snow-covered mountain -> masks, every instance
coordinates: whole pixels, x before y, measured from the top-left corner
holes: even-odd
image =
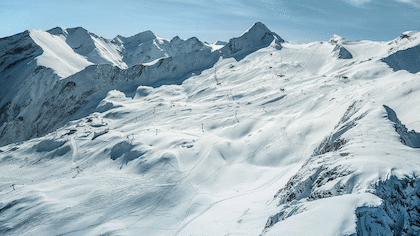
[[[420,235],[420,184],[420,118],[420,32],[410,31],[389,42],[351,41],[335,35],[328,41],[300,45],[287,42],[260,22],[256,23],[242,35],[227,42],[204,43],[196,38],[166,40],[148,31],[129,37],[118,36],[111,40],[102,38],[80,27],[69,29],[57,27],[48,31],[32,30],[0,39],[0,234],[6,235]]]

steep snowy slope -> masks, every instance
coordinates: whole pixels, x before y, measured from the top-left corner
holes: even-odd
[[[18,42],[32,50],[14,54],[13,59],[29,57],[9,67],[7,71],[29,60],[41,69],[27,80],[39,82],[16,87],[18,94],[11,104],[24,104],[17,109],[7,104],[6,120],[0,129],[0,229],[2,235],[362,235],[417,235],[420,230],[419,200],[420,148],[420,85],[419,74],[407,68],[398,70],[384,59],[408,50],[420,44],[417,32],[410,32],[410,40],[401,37],[390,42],[350,41],[335,35],[329,42],[316,42],[302,45],[287,43],[259,22],[239,37],[224,45],[207,45],[194,38],[164,40],[147,31],[129,38],[119,36],[109,41],[116,49],[127,68],[113,62],[89,65],[66,78],[53,73],[55,68],[37,65],[47,43],[40,45],[26,36],[34,31],[11,37],[27,39]],[[89,44],[77,44],[76,31],[85,36],[84,30],[55,29],[60,32],[36,32],[57,43],[67,42],[60,50],[72,49],[74,57],[63,58],[68,61],[79,57],[91,64]],[[12,39],[1,39],[8,52],[17,51],[11,45]],[[158,57],[150,62],[142,54]]]
[[[420,47],[419,43],[420,33],[411,31],[412,32],[404,32],[400,37],[393,41],[388,44],[394,46],[389,50],[394,53],[389,56],[382,60],[389,65],[394,71],[402,70],[406,70],[412,73],[416,73],[420,71]],[[401,47],[401,44],[405,44],[403,43],[410,45],[410,47]]]
[[[0,126],[0,130],[9,125],[10,121],[20,123],[23,117],[19,116],[20,110],[30,102],[30,93],[35,94],[41,88],[51,86],[57,77],[52,70],[37,64],[36,60],[43,52],[42,48],[30,37],[31,31],[27,31],[13,36],[0,39]],[[0,139],[4,138],[5,134],[0,131]],[[44,90],[42,94],[38,93],[40,97],[44,96]]]
[[[149,85],[156,86],[168,83],[179,83],[193,73],[197,73],[214,65],[221,55],[228,57],[222,53],[225,49],[216,50],[212,47],[201,42],[196,37],[185,40],[176,37],[169,41],[158,37],[149,31],[144,32],[129,38],[118,37],[111,41],[100,38],[81,28],[67,29],[55,28],[47,32],[36,30],[31,31],[30,36],[36,45],[40,46],[43,53],[34,59],[32,63],[51,72],[51,76],[46,76],[44,72],[38,77],[39,69],[33,69],[29,79],[27,74],[17,73],[10,77],[17,81],[28,80],[27,83],[16,83],[21,87],[18,93],[12,93],[4,98],[6,105],[2,110],[3,124],[0,128],[0,145],[16,142],[39,136],[51,131],[58,125],[70,119],[79,118],[93,111],[91,107],[96,106],[99,100],[103,98],[110,89],[125,87],[132,91],[137,85]],[[274,33],[258,22],[240,37],[254,39],[246,44],[249,48],[257,48],[261,46],[260,42],[254,40],[264,34],[270,35]],[[117,52],[121,52],[121,58],[117,60],[109,60],[116,53],[113,46],[118,45]],[[91,101],[87,106],[89,110],[83,109],[75,114],[87,101]],[[104,62],[108,60],[108,65],[99,64],[89,67],[94,62]],[[125,68],[133,63],[144,63]],[[81,82],[73,81],[72,76],[76,77]],[[102,55],[99,60],[95,55]]]
[[[122,68],[127,68],[126,64],[122,60],[122,56],[120,52],[121,48],[117,45],[114,45],[111,41],[103,38],[89,32],[85,29],[80,27],[67,29],[65,28],[57,27],[48,31],[46,31],[52,35],[58,36],[62,39],[65,40],[66,44],[72,48],[74,52],[86,58],[90,62],[96,64],[112,64],[118,66]]]
[[[82,70],[88,66],[92,64],[84,58],[84,57],[77,53],[69,46],[64,38],[55,36],[43,31],[39,30],[30,30],[30,36],[34,41],[38,45],[42,48],[43,53],[36,58],[37,64],[49,68],[53,69],[55,73],[59,76],[63,78],[67,77]]]

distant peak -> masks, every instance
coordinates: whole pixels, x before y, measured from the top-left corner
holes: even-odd
[[[134,38],[143,37],[147,37],[156,38],[156,36],[152,31],[148,30],[146,31],[144,31],[129,37],[127,38]]]
[[[217,41],[211,44],[218,45],[226,45],[227,43],[228,42],[221,41]]]
[[[67,34],[67,32],[65,28],[57,26],[58,27],[55,27],[49,30],[47,30],[47,32],[53,35]]]
[[[397,44],[410,42],[417,41],[418,38],[420,38],[420,31],[406,31],[402,33],[401,32],[400,36],[390,41],[389,44],[395,43]]]
[[[246,31],[239,37],[241,37],[245,35],[271,35],[275,38],[280,42],[284,42],[284,40],[278,35],[267,28],[266,25],[260,22],[256,22]]]
[[[329,43],[334,44],[340,43],[342,41],[346,40],[346,39],[338,35],[335,35],[335,34],[330,38]]]
[[[53,35],[63,35],[68,36],[66,35],[81,34],[91,34],[91,33],[82,27],[67,28],[59,27],[58,26],[46,31],[49,33]]]
[[[175,42],[181,40],[179,36],[176,36],[172,38],[170,42],[173,43],[171,42]]]
[[[20,35],[27,36],[31,34],[29,33],[33,30],[25,30],[24,32],[16,34],[14,35]]]
[[[142,32],[129,37],[126,37],[119,35],[115,38],[113,39],[115,40],[117,38],[121,41],[125,43],[129,42],[133,42],[140,43],[156,39],[157,37],[152,31],[148,30],[143,32]]]
[[[50,31],[61,31],[65,30],[65,28],[58,26],[57,26],[53,28],[47,31],[47,32]]]
[[[413,36],[417,33],[419,32],[416,31],[406,31],[402,33],[399,37],[399,39],[407,39]]]
[[[260,22],[257,22],[253,24],[247,31],[247,32],[255,30],[262,30],[267,32],[271,32],[264,24]]]
[[[28,36],[33,32],[37,30],[31,29],[33,30],[26,30],[23,32],[12,35],[7,37],[1,38],[0,37],[0,41],[4,39],[15,40],[19,40]]]
[[[66,29],[69,30],[75,30],[73,31],[80,30],[87,31],[87,30],[80,26],[76,26],[78,27],[68,28]]]
[[[74,33],[79,32],[89,33],[89,31],[88,31],[82,27],[76,27],[72,28],[67,28],[66,31],[70,34]]]
[[[271,32],[264,24],[260,22],[257,22],[255,23],[247,30],[240,36],[242,36],[247,34],[251,34],[257,32]]]
[[[202,42],[196,37],[192,37],[188,39],[187,40],[187,41],[200,42]]]
[[[235,54],[241,54],[257,50],[257,49],[271,45],[278,49],[282,48],[281,47],[280,43],[283,43],[284,41],[280,36],[273,32],[268,29],[264,24],[260,22],[256,22],[246,31],[239,37],[230,39],[228,43],[221,49],[223,54],[228,57]]]

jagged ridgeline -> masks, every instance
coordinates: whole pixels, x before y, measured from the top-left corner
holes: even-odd
[[[129,37],[118,36],[111,40],[105,39],[97,36],[80,27],[68,29],[57,27],[46,32],[39,30],[32,30],[13,36],[1,39],[0,66],[1,75],[0,80],[2,85],[0,89],[2,96],[0,103],[0,145],[26,140],[33,137],[38,137],[52,131],[68,120],[83,117],[93,111],[80,108],[96,106],[98,104],[86,104],[106,96],[107,92],[113,89],[135,90],[138,85],[157,86],[165,84],[179,84],[193,73],[198,73],[213,66],[220,57],[227,57],[244,56],[256,50],[271,44],[278,48],[283,40],[276,34],[267,29],[262,23],[257,23],[240,37],[232,39],[224,45],[220,46],[220,42],[213,45],[203,43],[194,37],[186,40],[175,37],[170,40],[163,39],[148,31]]]
[[[335,35],[328,41],[299,44],[289,43],[258,21],[241,35],[225,42],[205,43],[194,37],[163,39],[149,30],[130,37],[102,38],[82,28],[54,28],[48,31],[30,30],[0,40],[0,235],[289,235],[420,235],[419,195],[420,157],[420,76],[420,32],[409,31],[388,42],[354,41]]]

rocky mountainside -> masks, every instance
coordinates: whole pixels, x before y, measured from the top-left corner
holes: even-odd
[[[148,31],[139,34],[128,38],[118,36],[112,40],[104,39],[93,34],[82,28],[65,29],[58,27],[45,32],[38,30],[33,30],[2,40],[9,43],[2,48],[4,52],[4,72],[1,79],[5,96],[1,99],[0,145],[26,140],[30,138],[40,136],[55,129],[57,124],[68,121],[68,118],[83,117],[94,110],[89,109],[86,113],[80,108],[89,101],[91,96],[105,96],[108,91],[122,87],[126,87],[130,90],[135,90],[136,86],[143,85],[156,86],[167,83],[179,83],[191,73],[197,73],[213,66],[222,54],[220,50],[215,50],[209,45],[203,43],[196,38],[185,40],[175,37],[171,40],[165,40]],[[241,37],[261,37],[272,34],[263,24],[257,23]],[[238,49],[244,48],[248,51],[261,46],[260,40],[243,45],[239,44]],[[12,66],[15,72],[7,73]],[[86,106],[95,106],[98,104],[90,104]],[[265,39],[264,44],[270,43]],[[28,64],[33,65],[28,69]]]
[[[328,41],[305,44],[290,44],[259,21],[238,37],[225,42],[205,43],[196,38],[166,40],[148,31],[129,37],[118,36],[113,39],[105,39],[80,27],[68,29],[57,27],[47,31],[31,30],[12,36],[0,39],[0,234],[5,235],[418,235],[420,231],[419,199],[420,153],[420,105],[420,32],[410,31],[389,42],[351,41],[335,35]]]

